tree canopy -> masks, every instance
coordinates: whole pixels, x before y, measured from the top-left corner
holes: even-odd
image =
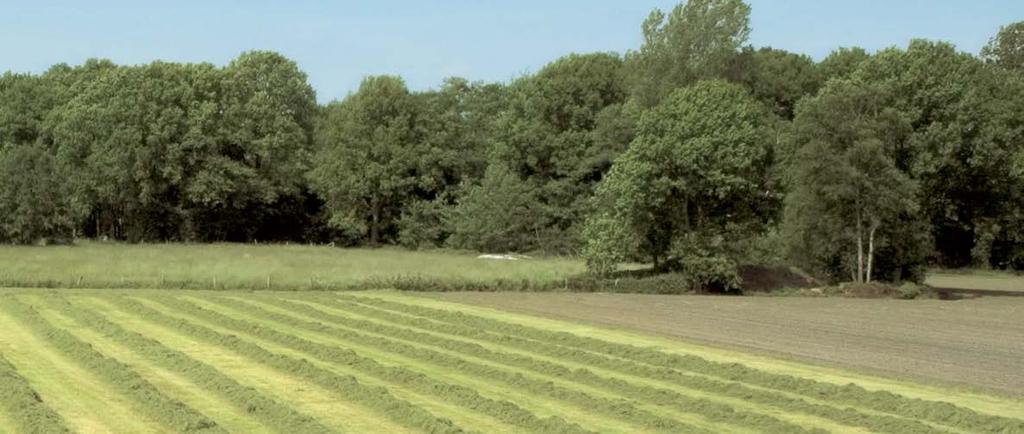
[[[777,245],[777,259],[825,278],[860,282],[918,280],[926,266],[1024,268],[1024,22],[1001,27],[979,53],[964,53],[949,43],[921,40],[871,53],[859,47],[838,48],[823,59],[749,43],[751,8],[741,0],[688,0],[665,12],[655,9],[640,27],[641,45],[626,52],[569,53],[528,74],[497,84],[452,77],[430,89],[410,89],[398,75],[369,76],[346,97],[320,105],[300,65],[276,52],[247,51],[225,65],[163,62],[126,66],[96,58],[75,66],[60,63],[39,74],[0,74],[0,242],[29,243],[87,237],[128,241],[292,241],[366,245],[398,244],[411,248],[453,247],[465,249],[583,255],[596,273],[609,274],[623,261],[650,262],[659,271],[683,272],[695,287],[733,288],[739,285],[737,266],[753,260],[751,245]]]

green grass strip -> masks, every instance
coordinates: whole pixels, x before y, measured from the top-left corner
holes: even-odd
[[[225,398],[248,415],[273,428],[282,432],[305,433],[331,433],[340,431],[326,427],[311,417],[300,413],[290,407],[265,396],[251,387],[244,386],[211,366],[198,361],[179,351],[169,348],[157,341],[138,333],[129,331],[92,311],[72,304],[62,297],[48,297],[48,303],[62,314],[74,320],[79,324],[97,331],[141,355],[164,368],[183,375],[205,390],[219,395]]]
[[[701,398],[693,398],[674,391],[655,387],[638,385],[620,379],[600,376],[587,369],[572,369],[559,364],[522,355],[490,350],[478,344],[456,340],[395,326],[327,313],[307,305],[274,298],[260,298],[260,301],[292,312],[303,317],[317,320],[329,324],[339,324],[345,327],[431,346],[506,365],[527,369],[542,375],[564,379],[598,388],[609,390],[617,394],[641,401],[675,409],[680,412],[699,415],[711,421],[753,428],[758,432],[773,433],[804,433],[813,432],[800,426],[780,420],[770,416],[736,409],[728,405]],[[320,332],[336,335],[337,331],[316,327]],[[269,317],[270,311],[258,313],[262,317]],[[303,327],[307,329],[313,328],[307,323]]]
[[[516,372],[472,362],[437,351],[416,347],[397,341],[330,327],[308,320],[310,326],[319,327],[338,338],[428,362],[464,373],[471,374],[494,381],[500,381],[531,393],[541,394],[575,404],[586,409],[593,410],[639,426],[665,432],[704,432],[700,428],[671,419],[663,418],[636,407],[629,400],[598,398],[583,392],[558,386],[550,382],[527,378]],[[357,355],[351,350],[324,345],[290,335],[253,323],[232,318],[186,301],[167,297],[155,297],[154,299],[166,305],[179,308],[208,321],[270,340],[333,362],[349,365],[360,360],[373,361]],[[247,304],[241,310],[257,317],[273,318],[287,324],[292,318],[260,309]]]
[[[53,326],[38,314],[35,309],[13,297],[5,296],[0,300],[3,309],[33,331],[38,336],[45,339],[73,360],[104,378],[108,383],[133,400],[138,410],[147,416],[177,432],[196,433],[227,433],[220,427],[207,417],[183,403],[164,394],[134,371],[129,366],[107,357],[94,350],[92,346],[66,331]]]
[[[34,434],[58,434],[70,432],[60,415],[46,404],[25,378],[21,376],[9,361],[0,354],[0,408],[9,415],[18,432]]]
[[[886,391],[869,391],[852,383],[841,386],[788,375],[764,372],[741,364],[713,362],[697,356],[668,354],[654,349],[606,341],[565,332],[551,331],[455,311],[426,307],[362,296],[335,295],[334,297],[444,322],[567,347],[594,353],[599,353],[663,368],[676,369],[803,395],[844,405],[898,415],[910,419],[923,420],[971,432],[997,432],[1001,433],[1024,432],[1024,420],[981,413],[949,403],[906,397]]]
[[[259,363],[265,364],[282,372],[304,378],[318,385],[337,392],[342,396],[379,412],[400,425],[432,433],[460,433],[465,431],[456,426],[449,420],[439,418],[421,408],[394,396],[386,388],[369,386],[361,383],[354,377],[346,375],[340,375],[315,365],[304,359],[298,359],[271,352],[254,343],[248,342],[232,335],[226,335],[182,319],[168,315],[125,297],[119,295],[108,300],[127,312],[133,312],[145,320],[157,324],[185,333],[189,336],[233,351]]]

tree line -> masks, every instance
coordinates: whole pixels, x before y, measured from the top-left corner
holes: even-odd
[[[748,45],[750,7],[739,0],[689,0],[666,12],[654,10],[642,25],[643,45],[625,53],[570,54],[510,83],[486,83],[451,77],[434,89],[414,93],[399,76],[369,76],[347,97],[319,106],[305,75],[294,62],[274,52],[248,51],[224,66],[160,62],[126,67],[95,59],[78,66],[59,64],[40,74],[0,75],[0,240],[17,243],[88,237],[131,241],[269,241],[334,242],[346,245],[398,244],[412,248],[441,246],[488,251],[534,251],[582,255],[596,273],[611,273],[620,262],[650,262],[658,269],[683,271],[702,286],[734,286],[737,265],[756,252],[838,280],[917,280],[928,264],[1024,269],[1024,22],[1004,26],[978,55],[961,52],[949,43],[922,40],[872,53],[856,47],[837,49],[818,63],[802,54]]]

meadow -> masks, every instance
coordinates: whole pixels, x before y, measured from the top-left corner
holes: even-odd
[[[1016,399],[861,374],[701,346],[609,328],[545,319],[388,292],[290,292],[65,290],[51,291],[8,289],[0,292],[0,432],[488,432],[628,433],[649,432],[737,433],[866,432],[1024,432],[1024,405]]]
[[[0,287],[222,289],[330,290],[345,289],[390,288],[406,283],[441,281],[457,283],[467,287],[477,284],[495,285],[504,282],[507,286],[520,287],[561,281],[586,270],[582,261],[564,258],[545,258],[541,260],[486,260],[477,258],[478,253],[443,250],[414,251],[397,248],[339,248],[323,245],[283,244],[246,244],[230,243],[201,245],[178,243],[156,244],[133,244],[80,241],[74,245],[41,247],[8,245],[0,247]]]

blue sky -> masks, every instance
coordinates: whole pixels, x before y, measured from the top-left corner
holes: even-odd
[[[159,59],[173,61],[203,61],[221,65],[248,49],[273,49],[296,61],[307,74],[321,102],[345,96],[366,75],[387,73],[402,75],[413,90],[434,87],[446,76],[459,75],[475,80],[504,81],[535,70],[554,59],[569,52],[624,51],[640,45],[640,24],[652,8],[670,9],[677,1],[653,0],[554,0],[344,1],[186,0],[153,2],[141,1],[5,0],[0,3],[0,71],[40,72],[57,62],[77,64],[90,57],[105,57],[121,64],[137,64]],[[1003,25],[1024,19],[1024,0],[752,0],[751,44],[807,53],[818,60],[836,47],[858,45],[873,50],[895,45],[904,46],[913,36],[954,42],[963,51],[976,52]]]

